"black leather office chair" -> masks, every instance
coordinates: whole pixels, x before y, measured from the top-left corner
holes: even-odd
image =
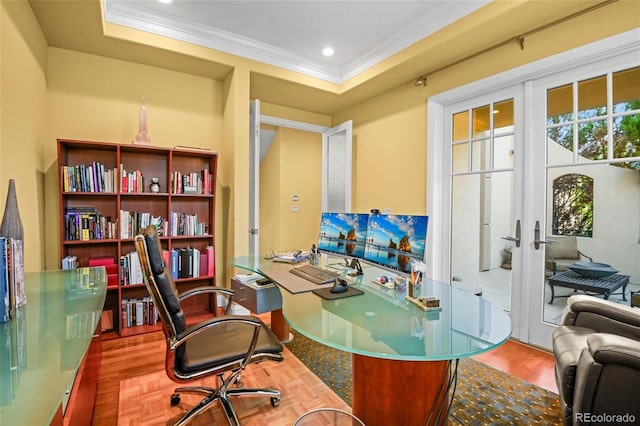
[[[165,368],[169,378],[179,383],[192,381],[207,376],[217,375],[218,387],[190,386],[176,388],[170,402],[175,405],[179,403],[179,392],[206,394],[204,399],[197,405],[189,410],[176,424],[181,425],[186,424],[196,416],[212,407],[216,402],[220,401],[230,425],[235,426],[239,423],[229,397],[241,395],[270,395],[272,406],[277,406],[280,400],[280,391],[267,389],[248,389],[235,387],[239,382],[241,372],[249,364],[266,360],[283,361],[283,346],[272,332],[260,319],[250,316],[222,315],[188,326],[179,302],[188,297],[205,293],[221,293],[233,296],[232,290],[209,286],[194,288],[178,296],[175,284],[163,259],[161,243],[155,227],[151,226],[135,237],[135,245],[146,280],[146,285],[160,316],[166,338],[166,355]]]

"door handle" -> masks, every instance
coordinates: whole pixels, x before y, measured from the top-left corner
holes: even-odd
[[[521,239],[521,231],[520,220],[517,220],[516,225],[516,236],[514,237],[511,236],[501,237],[502,239],[515,242],[516,246],[516,247],[520,247]]]
[[[536,221],[535,225],[534,234],[534,239],[533,241],[535,249],[539,249],[540,248],[540,244],[551,244],[555,242],[556,241],[548,241],[540,240],[540,225],[539,221]]]

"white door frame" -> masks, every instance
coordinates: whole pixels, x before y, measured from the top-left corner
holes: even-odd
[[[249,198],[249,255],[259,255],[259,208],[260,168],[260,125],[265,124],[277,127],[284,127],[323,135],[322,194],[322,204],[323,212],[327,205],[328,190],[327,185],[327,178],[329,167],[327,160],[327,154],[329,147],[329,141],[332,136],[339,134],[344,136],[344,144],[345,154],[342,158],[346,164],[340,166],[347,167],[346,175],[348,179],[344,180],[345,190],[347,197],[345,204],[349,207],[343,211],[350,211],[351,201],[352,163],[352,121],[350,120],[335,127],[331,128],[324,126],[266,115],[262,115],[260,111],[260,101],[256,99],[250,103],[250,137]]]
[[[577,69],[594,63],[636,54],[640,48],[640,29],[635,29],[617,35],[474,82],[428,98],[427,163],[427,212],[430,216],[430,231],[427,243],[427,258],[430,275],[435,279],[448,282],[450,273],[451,189],[448,164],[450,164],[448,143],[443,126],[445,118],[445,107],[492,92],[497,92],[504,87],[522,85],[524,93],[524,141],[532,141],[536,134],[533,112],[533,88],[532,81],[556,74],[568,69]],[[513,336],[523,341],[549,347],[545,337],[549,333],[548,326],[543,325],[540,303],[529,303],[539,297],[532,282],[537,270],[544,270],[536,263],[544,263],[541,254],[522,257],[522,264],[514,264],[520,271],[520,277],[512,277],[513,281],[522,280],[518,284],[520,292],[515,306],[512,299],[512,312],[519,312],[518,318],[513,317]],[[533,201],[529,199],[523,207],[523,236],[531,229],[536,215],[540,218],[533,205]],[[544,329],[531,332],[535,327]],[[530,170],[525,170],[525,174],[534,173]]]

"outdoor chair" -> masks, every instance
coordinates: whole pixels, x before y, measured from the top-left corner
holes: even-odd
[[[577,261],[587,259],[593,263],[593,259],[579,250],[576,236],[567,236],[565,237],[559,237],[547,238],[547,243],[545,246],[545,267],[555,275],[559,272],[566,271],[571,264]]]

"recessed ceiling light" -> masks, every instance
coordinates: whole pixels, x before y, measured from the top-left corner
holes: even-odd
[[[157,0],[158,2],[166,4],[171,3],[172,3],[173,0]]]
[[[334,49],[330,47],[326,47],[322,50],[322,54],[325,56],[332,56],[334,53]]]

